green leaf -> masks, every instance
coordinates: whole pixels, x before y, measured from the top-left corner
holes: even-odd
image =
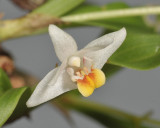
[[[83,2],[86,0],[48,0],[47,2],[38,8],[33,11],[32,13],[44,14],[56,16],[54,17],[59,16],[63,15],[71,10],[82,3]]]
[[[11,88],[12,88],[10,82],[9,78],[8,77],[2,69],[0,69],[0,96],[6,91]]]
[[[113,73],[115,73],[122,69],[120,66],[118,66],[110,64],[105,64],[102,69],[102,70],[104,73],[106,77],[106,79],[107,79],[113,75],[115,74]]]
[[[154,68],[160,65],[160,38],[158,34],[143,34],[129,33],[129,31],[126,40],[122,46],[113,54],[109,60],[109,63],[124,67],[132,68],[137,69],[149,69]]]
[[[112,10],[117,9],[128,8],[129,7],[126,3],[122,2],[112,2],[114,3],[110,3],[106,5],[100,6],[99,6],[92,4],[89,3],[85,4],[82,5],[73,10],[68,15],[82,14],[85,13],[93,12],[102,11],[103,12],[105,10]]]
[[[31,95],[33,91],[32,92],[32,88],[27,88],[19,100],[17,105],[15,109],[10,117],[6,123],[10,123],[14,121],[23,116],[29,117],[27,116],[29,116],[29,112],[33,109],[35,108],[27,108],[26,103],[29,98]]]
[[[15,109],[21,97],[26,90],[28,88],[24,87],[23,88],[11,89],[5,92],[0,98],[0,127],[6,122],[11,115]]]

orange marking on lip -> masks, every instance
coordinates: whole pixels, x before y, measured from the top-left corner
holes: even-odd
[[[90,71],[92,72],[87,75],[84,75],[84,78],[82,79],[77,80],[77,84],[79,92],[84,96],[86,97],[90,96],[93,92],[95,88],[98,88],[105,84],[105,80],[106,80],[104,73],[99,69],[93,69]]]
[[[94,82],[92,80],[89,76],[85,75],[83,79],[84,80],[79,80],[81,79],[77,80],[78,89],[81,94],[86,97],[90,96],[93,92],[95,88]]]

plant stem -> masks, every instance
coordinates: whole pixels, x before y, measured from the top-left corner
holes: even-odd
[[[112,18],[123,17],[140,16],[152,14],[160,14],[160,6],[157,6],[153,7],[141,7],[137,8],[123,9],[116,10],[110,11],[105,11],[93,12],[89,13],[81,14],[66,16],[65,16],[60,19],[63,20],[65,22],[80,22],[94,20],[107,19]]]
[[[152,7],[146,7],[127,9],[122,9],[111,11],[102,11],[89,13],[73,15],[68,16],[64,16],[60,18],[61,14],[64,14],[64,12],[58,13],[58,15],[55,14],[57,13],[57,9],[56,11],[52,11],[48,14],[45,9],[44,8],[46,8],[48,4],[45,4],[45,6],[37,9],[31,13],[30,13],[27,15],[26,16],[15,19],[0,21],[0,42],[1,42],[8,39],[14,38],[31,35],[42,33],[46,32],[49,24],[53,24],[64,25],[73,26],[73,23],[83,22],[93,20],[99,20],[113,18],[121,17],[140,16],[152,14],[160,14],[160,6]],[[58,11],[62,10],[63,7],[65,7],[61,5],[61,8],[58,8]],[[68,7],[67,10],[69,10],[74,7]],[[74,2],[71,0],[70,0],[70,2]],[[80,2],[82,1],[84,0],[80,0]],[[56,18],[55,15],[58,16]]]
[[[58,103],[61,103],[62,106],[72,110],[74,110],[84,114],[96,120],[102,124],[108,127],[113,128],[160,128],[160,122],[156,120],[149,119],[149,115],[147,116],[145,116],[145,115],[141,117],[127,113],[124,112],[116,109],[89,101],[76,96],[70,95],[67,96],[67,93],[66,96],[59,97],[57,100]],[[54,101],[56,101],[55,99]]]
[[[48,0],[42,5],[30,13],[22,17],[14,19],[6,20],[0,20],[0,43],[8,39],[14,38],[31,35],[42,33],[46,32],[49,24],[54,24],[59,25],[63,24],[58,17],[59,17],[70,11],[85,1],[83,0]],[[0,12],[0,17],[1,19],[2,15]]]
[[[42,32],[43,31],[48,27],[48,24],[56,24],[60,21],[52,16],[45,15],[41,14],[29,14],[25,16],[20,18],[9,20],[0,21],[0,42],[1,42],[8,39],[24,36],[37,34]]]

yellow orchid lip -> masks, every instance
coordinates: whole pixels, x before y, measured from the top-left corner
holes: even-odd
[[[77,84],[79,92],[84,96],[86,97],[90,96],[93,92],[95,88],[95,85],[91,78],[87,75],[86,74],[82,80],[81,79],[77,80]]]
[[[98,69],[92,69],[90,74],[89,75],[89,76],[94,82],[96,88],[98,88],[105,84],[106,79],[105,75],[102,70]]]
[[[91,72],[88,74],[84,75],[84,78],[82,79],[78,79],[77,82],[78,89],[81,94],[86,97],[90,96],[94,91],[95,88],[98,88],[105,84],[106,79],[104,73],[103,74],[102,70],[98,69],[91,69]]]

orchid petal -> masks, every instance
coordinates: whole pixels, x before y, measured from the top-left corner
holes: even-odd
[[[56,54],[61,62],[66,58],[67,58],[75,52],[77,51],[77,46],[75,40],[71,37],[73,36],[71,36],[56,26],[54,25],[49,25],[49,34],[52,40]]]
[[[66,92],[77,88],[77,85],[73,82],[71,80],[69,76],[65,70],[63,70],[57,80],[54,84],[55,85],[49,85],[48,83],[56,73],[57,69],[53,69],[52,71],[48,73],[44,79],[39,83],[34,92],[31,96],[29,100],[27,102],[27,106],[29,107],[33,107],[43,103],[56,97]]]
[[[83,49],[79,52],[79,54],[83,54],[83,56],[85,56],[93,60],[94,65],[94,69],[95,68],[101,69],[103,66],[107,61],[110,56],[118,49],[125,39],[126,35],[126,30],[127,29],[123,28],[121,30],[107,34],[95,40],[90,43]]]
[[[91,71],[91,67],[93,66],[93,60],[85,56],[83,58],[83,67],[86,67],[89,72]]]
[[[37,86],[30,98],[27,102],[27,106],[30,107],[32,107],[38,105],[54,98],[66,92],[77,88],[76,84],[75,83],[71,81],[70,77],[65,69],[66,69],[67,61],[68,60],[64,60],[60,67],[54,69],[47,74],[40,82]]]

